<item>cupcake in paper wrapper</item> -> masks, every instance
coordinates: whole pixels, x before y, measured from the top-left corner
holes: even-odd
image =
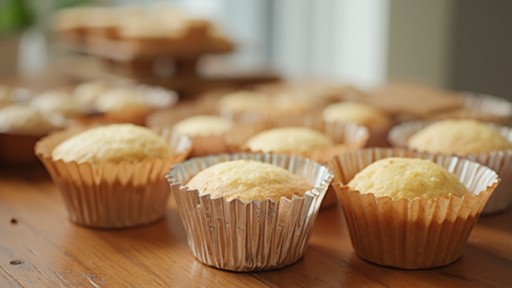
[[[512,150],[508,150],[488,152],[475,154],[471,154],[464,156],[457,156],[462,158],[478,162],[489,167],[500,175],[501,181],[500,185],[496,189],[488,201],[482,213],[484,215],[500,212],[507,210],[512,204]],[[423,121],[414,121],[400,124],[392,128],[388,136],[389,141],[393,147],[397,147],[406,148],[409,138],[433,122]],[[512,143],[512,129],[508,127],[489,124],[498,129],[501,135],[505,137],[508,141]]]
[[[451,118],[462,119],[472,119],[504,125],[510,124],[512,119],[512,103],[505,99],[489,95],[466,92],[460,96],[462,100],[463,104],[461,108],[444,112],[436,113],[429,118],[434,120],[438,119],[447,119]]]
[[[60,191],[66,205],[68,216],[71,221],[80,225],[97,228],[120,228],[147,224],[164,217],[168,198],[170,192],[164,176],[170,167],[174,164],[183,161],[188,155],[191,148],[190,140],[185,137],[172,137],[169,131],[163,130],[158,132],[169,144],[174,152],[171,156],[163,158],[156,158],[135,162],[80,163],[73,161],[56,160],[52,158],[52,151],[65,140],[86,130],[86,128],[82,127],[53,133],[39,141],[35,147],[36,154],[45,166],[53,181]]]
[[[147,126],[151,128],[163,129],[166,128],[173,129],[174,126],[190,119],[199,117],[201,118],[212,117],[214,123],[205,123],[207,127],[216,128],[214,124],[219,122],[220,118],[216,120],[217,114],[211,108],[200,104],[182,104],[172,108],[156,112],[150,115],[146,122]],[[192,140],[192,150],[189,157],[196,157],[229,152],[225,139],[225,135],[229,132],[217,131],[211,128],[208,133],[189,133],[183,132]],[[210,119],[197,119],[196,124],[200,124],[200,120],[208,122]],[[235,123],[231,123],[233,127],[228,130],[232,130],[236,125]],[[223,119],[225,123],[232,120]]]
[[[226,135],[226,142],[231,152],[244,152],[248,153],[255,152],[259,153],[264,152],[268,152],[291,155],[309,158],[315,161],[324,163],[334,156],[343,152],[364,147],[369,137],[369,133],[367,128],[354,123],[336,122],[324,122],[320,117],[293,117],[285,119],[279,119],[271,123],[250,124],[242,125]],[[285,127],[304,127],[312,129],[321,133],[328,137],[335,144],[329,147],[302,151],[254,151],[247,147],[246,142],[255,135],[263,131],[275,128],[282,128]],[[335,205],[337,200],[331,186],[329,188],[321,207],[322,209],[331,207]]]
[[[409,269],[433,268],[450,264],[461,257],[469,235],[479,216],[487,200],[500,181],[498,175],[492,170],[475,162],[451,156],[433,155],[402,149],[376,148],[348,152],[338,156],[328,163],[335,175],[333,183],[338,197],[342,205],[354,249],[361,258],[380,265]],[[442,166],[455,175],[471,194],[460,197],[453,196],[428,199],[421,198],[393,200],[389,197],[376,197],[373,193],[364,194],[345,185],[359,172],[375,161],[390,157],[403,157],[429,159]]]
[[[328,168],[308,159],[285,155],[265,154],[223,154],[219,155],[192,159],[173,167],[167,176],[176,200],[180,215],[186,231],[189,245],[195,257],[204,264],[222,269],[234,271],[259,271],[280,268],[291,264],[303,257],[322,200],[333,175]],[[285,169],[307,180],[314,188],[308,191],[302,196],[295,195],[290,199],[283,197],[278,201],[270,200],[245,202],[239,199],[212,198],[210,194],[200,195],[199,190],[189,190],[185,184],[192,177],[206,168],[219,163],[238,159],[249,159],[272,164]]]

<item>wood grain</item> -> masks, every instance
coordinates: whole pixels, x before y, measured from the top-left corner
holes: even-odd
[[[66,219],[66,212],[59,194],[42,168],[29,170],[0,171],[0,287],[238,287],[511,287],[512,280],[512,212],[482,218],[472,233],[463,258],[452,265],[436,269],[411,271],[387,268],[374,265],[359,259],[352,249],[342,213],[338,208],[322,211],[319,216],[305,257],[297,263],[280,270],[256,273],[233,273],[210,268],[196,261],[188,248],[184,231],[172,200],[169,203],[166,219],[145,227],[121,230],[94,230],[74,225]]]

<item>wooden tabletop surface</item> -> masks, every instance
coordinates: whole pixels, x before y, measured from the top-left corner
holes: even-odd
[[[358,258],[353,251],[342,213],[338,207],[320,212],[309,246],[303,259],[291,266],[279,270],[255,273],[235,273],[218,270],[204,265],[195,260],[187,245],[184,230],[171,199],[165,220],[144,227],[121,230],[94,230],[74,225],[67,220],[65,208],[57,190],[42,169],[0,171],[0,287],[231,287],[512,287],[512,211],[503,214],[481,218],[472,233],[463,258],[452,265],[437,269],[410,271],[382,267],[368,263]]]

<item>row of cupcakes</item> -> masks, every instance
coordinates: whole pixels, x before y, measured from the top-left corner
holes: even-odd
[[[356,124],[338,123],[331,129],[325,120],[299,114],[279,119],[272,110],[270,121],[248,124],[238,132],[229,127],[234,139],[244,139],[234,147],[248,153],[224,154],[195,158],[173,167],[168,176],[193,254],[202,262],[218,268],[239,271],[253,271],[277,268],[292,264],[304,255],[311,229],[333,176],[333,185],[345,213],[354,247],[361,257],[375,263],[404,268],[424,268],[446,265],[459,258],[471,230],[490,195],[500,181],[497,174],[489,168],[471,161],[455,157],[419,153],[410,150],[388,149],[354,150],[363,146],[369,130]],[[169,189],[163,175],[170,167],[186,158],[195,140],[167,129],[159,130],[159,137],[144,128],[130,125],[93,128],[79,134],[78,128],[51,135],[37,144],[36,151],[62,193],[71,220],[82,225],[107,228],[124,227],[145,224],[164,217]],[[274,154],[254,153],[268,149],[273,140],[252,139],[263,144],[252,150],[246,132],[264,132],[265,128],[281,129],[290,125],[308,127],[309,140],[290,141],[297,144],[314,143],[321,146],[302,150],[288,147]],[[394,156],[432,159],[438,165],[392,159],[369,168],[373,162]],[[301,134],[295,127],[291,134],[281,130],[276,131],[278,144]],[[411,186],[412,195],[402,195],[396,192],[401,186]],[[360,186],[352,181],[358,178],[374,181],[368,186]],[[247,160],[269,163],[274,166],[263,166]],[[383,189],[378,193],[371,188],[381,185]],[[331,153],[326,144],[337,148]],[[329,168],[324,164],[330,157]],[[337,143],[336,136],[344,139]]]
[[[324,165],[310,159],[286,154],[256,153],[223,154],[193,158],[185,162],[176,164],[185,158],[191,146],[186,136],[171,137],[169,131],[153,132],[146,128],[127,124],[94,127],[85,131],[76,129],[56,133],[41,140],[36,147],[36,152],[41,159],[63,196],[71,221],[82,225],[105,228],[116,228],[146,224],[164,217],[170,190],[163,176],[171,168],[167,175],[186,232],[189,245],[194,255],[199,261],[214,267],[236,271],[256,271],[280,268],[298,261],[304,254],[321,203],[333,178],[333,185],[344,211],[354,248],[359,256],[371,262],[389,266],[412,269],[447,265],[461,257],[467,239],[487,200],[500,181],[496,172],[478,163],[457,157],[426,154],[403,149],[379,148],[341,152]]]

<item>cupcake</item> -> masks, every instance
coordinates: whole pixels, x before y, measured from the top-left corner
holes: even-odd
[[[319,162],[325,162],[335,155],[353,149],[357,149],[364,146],[368,138],[368,130],[364,127],[351,123],[325,123],[318,118],[312,119],[307,119],[301,118],[294,121],[289,120],[278,123],[263,125],[265,124],[255,124],[241,125],[226,135],[226,141],[232,152],[268,152],[292,155],[306,157]],[[329,189],[323,202],[321,208],[325,208],[333,206],[336,202],[336,198],[332,189]]]
[[[463,106],[457,109],[453,109],[436,113],[427,119],[433,120],[448,119],[473,119],[486,122],[490,122],[503,125],[507,125],[511,123],[512,117],[512,103],[505,99],[493,96],[466,92],[459,97],[463,100]]]
[[[129,123],[144,125],[148,115],[156,110],[168,108],[175,104],[178,100],[178,96],[175,92],[168,90],[162,88],[144,85],[135,85],[128,83],[117,82],[119,83],[112,83],[107,90],[97,97],[93,104],[93,110],[101,114],[100,122]]]
[[[158,134],[148,129],[130,124],[116,124],[85,129],[81,128],[71,129],[49,135],[38,142],[35,148],[36,154],[41,160],[63,196],[70,220],[81,225],[100,228],[118,228],[134,226],[150,223],[164,217],[169,191],[163,176],[172,165],[186,158],[190,150],[190,141],[183,137],[173,139],[167,131],[162,131]]]
[[[479,216],[487,200],[500,181],[498,175],[492,170],[475,162],[450,156],[424,154],[408,150],[376,148],[349,152],[332,159],[329,163],[335,174],[333,185],[343,209],[355,251],[363,259],[381,265],[409,269],[433,268],[450,264],[461,257],[469,235]],[[423,158],[416,159],[403,157]]]
[[[168,128],[178,135],[186,135],[191,139],[193,148],[192,147],[191,157],[202,156],[229,152],[225,140],[225,135],[235,127],[235,123],[229,119],[218,116],[212,113],[205,107],[193,104],[189,105],[185,105],[181,104],[173,108],[152,113],[148,118],[146,122],[148,127],[157,128]]]
[[[251,122],[264,121],[273,121],[280,118],[295,117],[304,115],[313,111],[314,105],[310,101],[289,95],[285,94],[273,95],[261,92],[246,90],[242,90],[229,93],[221,97],[217,104],[220,114],[235,121]]]
[[[388,115],[380,110],[364,103],[352,102],[341,102],[332,104],[326,107],[322,112],[323,117],[326,122],[352,122],[367,127],[370,132],[370,138],[368,142],[368,146],[387,146],[386,136],[391,124],[391,121]]]
[[[283,155],[263,154],[223,154],[221,155],[195,158],[173,167],[167,176],[176,200],[180,215],[186,231],[189,245],[195,257],[204,264],[218,268],[234,271],[258,271],[281,268],[297,261],[303,256],[323,197],[331,180],[332,174],[326,167],[306,159]]]
[[[36,108],[44,113],[51,114],[58,114],[68,118],[83,116],[89,112],[87,107],[83,105],[74,98],[68,93],[65,91],[57,90],[55,91],[46,91],[35,97],[30,101],[30,105]]]
[[[503,211],[510,207],[512,203],[512,194],[509,190],[512,186],[512,131],[509,127],[491,125],[473,120],[445,120],[433,123],[423,122],[414,122],[404,123],[395,127],[390,131],[389,138],[390,143],[396,147],[405,147],[419,151],[445,155],[455,155],[478,162],[489,167],[497,172],[502,177],[502,183],[495,191],[484,209],[483,214],[488,214]]]
[[[32,107],[25,105],[17,104],[13,104],[0,108],[0,162],[12,165],[25,165],[34,164],[38,162],[33,151],[35,143],[41,138],[48,133],[59,129],[64,126],[64,122],[61,118],[44,114]]]

